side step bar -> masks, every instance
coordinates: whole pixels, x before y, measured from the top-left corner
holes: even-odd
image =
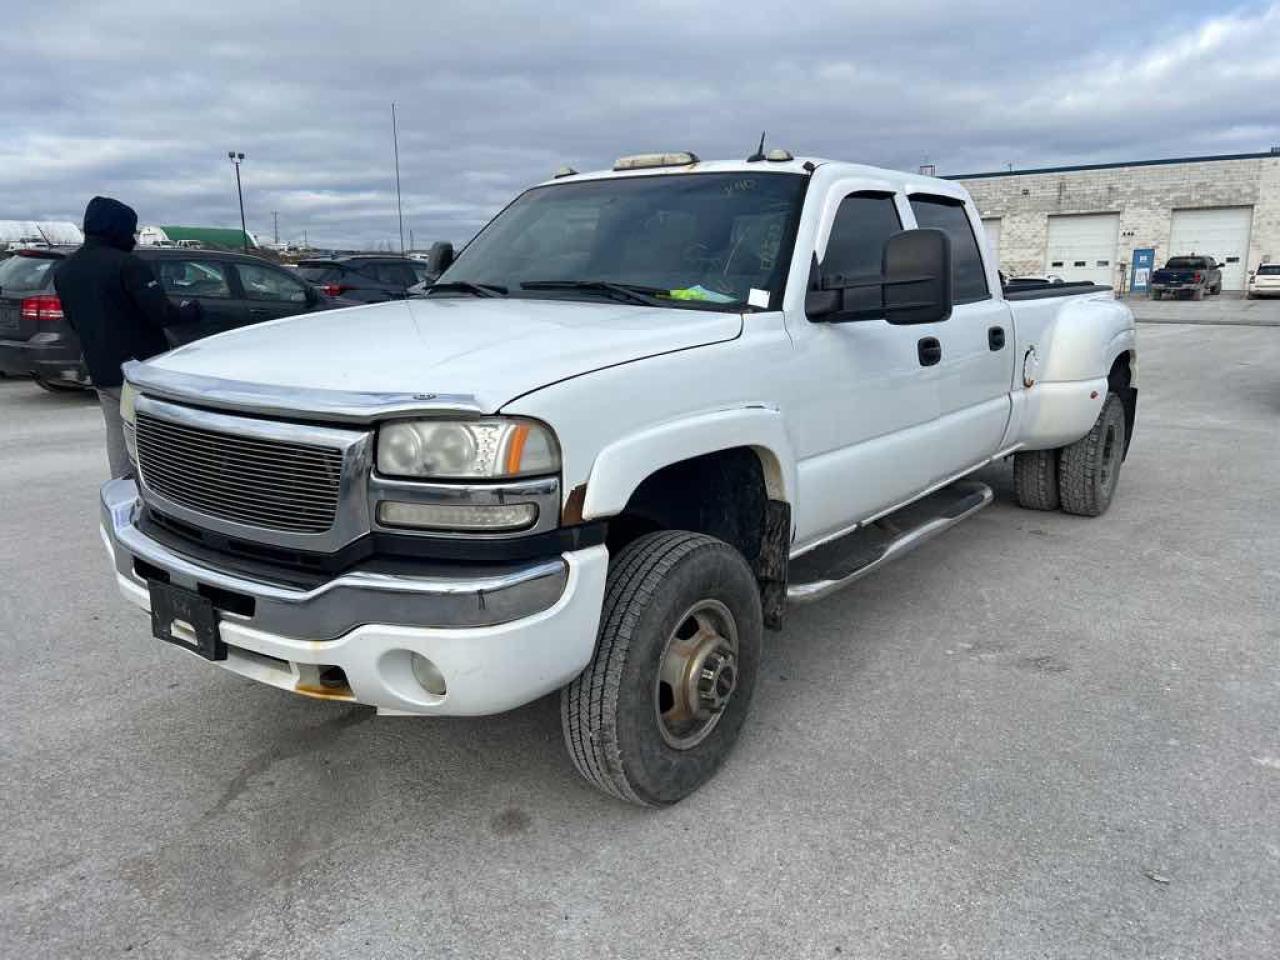
[[[909,552],[921,544],[987,506],[993,500],[993,491],[985,483],[962,479],[881,519],[858,528],[835,541],[825,544],[791,560],[787,596],[792,603],[806,603],[821,599]]]

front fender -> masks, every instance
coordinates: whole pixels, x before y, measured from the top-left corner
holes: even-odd
[[[793,502],[796,485],[795,462],[780,410],[762,404],[703,413],[647,427],[611,443],[601,450],[594,462],[588,478],[582,513],[584,521],[612,516],[623,510],[635,489],[649,476],[664,467],[694,457],[736,447],[749,447],[760,457],[770,499]]]

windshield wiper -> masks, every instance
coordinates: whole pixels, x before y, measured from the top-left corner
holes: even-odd
[[[509,293],[507,287],[496,284],[479,283],[468,281],[457,280],[434,283],[425,288],[427,293],[438,291],[448,291],[469,293],[482,297],[505,296]]]
[[[591,290],[614,294],[631,302],[652,306],[671,306],[668,301],[656,299],[658,294],[667,294],[668,290],[636,284],[626,284],[601,280],[535,280],[522,282],[520,288],[528,290]]]

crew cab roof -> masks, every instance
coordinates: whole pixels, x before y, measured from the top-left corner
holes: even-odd
[[[960,185],[949,181],[891,169],[814,157],[795,157],[786,161],[765,160],[752,162],[744,160],[714,161],[700,161],[690,164],[648,167],[623,170],[601,170],[562,175],[539,183],[537,187],[574,182],[633,177],[702,173],[790,173],[808,176],[821,174],[824,180],[846,177],[881,181],[895,189],[909,193],[923,192],[950,197],[960,200],[967,199],[967,193]]]

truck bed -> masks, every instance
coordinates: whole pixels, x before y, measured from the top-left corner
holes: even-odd
[[[1007,301],[1017,302],[1100,293],[1112,291],[1112,287],[1085,281],[1058,283],[1031,281],[1003,285],[1003,297]]]

